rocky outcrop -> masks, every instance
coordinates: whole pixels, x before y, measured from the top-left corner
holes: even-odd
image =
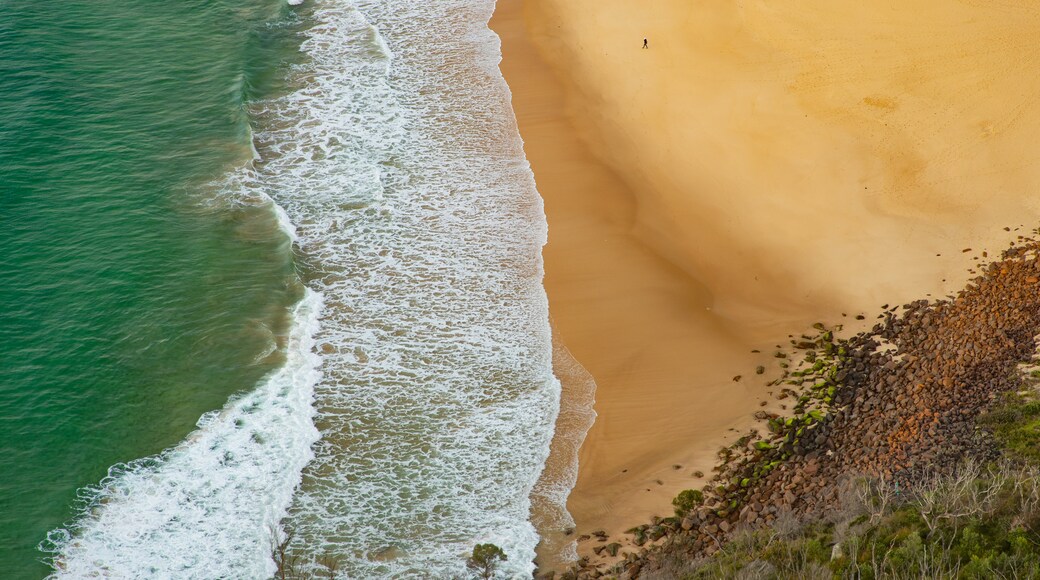
[[[977,427],[976,420],[1000,394],[1019,389],[1023,381],[1016,367],[1032,358],[1037,348],[1034,339],[1040,332],[1040,245],[1030,240],[1005,252],[1001,260],[988,265],[957,296],[937,301],[921,300],[889,308],[886,304],[876,326],[848,340],[837,340],[829,329],[817,324],[818,335],[791,341],[795,352],[801,351],[800,368],[792,369],[794,352],[776,352],[777,361],[785,369],[778,397],[794,404],[788,417],[760,411],[767,435],[753,433],[721,452],[716,477],[704,490],[704,504],[662,522],[636,528],[637,544],[650,546],[606,571],[588,564],[571,572],[575,578],[610,577],[636,578],[655,567],[655,558],[680,550],[690,559],[715,553],[738,526],[768,525],[784,512],[804,518],[820,518],[839,505],[843,481],[863,476],[890,482],[894,486],[911,483],[933,474],[950,472],[966,457],[989,459],[997,454],[990,438]]]

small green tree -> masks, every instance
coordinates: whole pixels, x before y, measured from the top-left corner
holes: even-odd
[[[502,549],[493,544],[487,543],[474,546],[472,554],[467,563],[467,567],[475,572],[478,576],[484,580],[490,580],[494,578],[500,562],[507,561],[507,556]]]
[[[700,490],[688,489],[679,493],[677,497],[673,499],[672,503],[675,508],[676,517],[683,517],[691,511],[703,503],[703,494]]]

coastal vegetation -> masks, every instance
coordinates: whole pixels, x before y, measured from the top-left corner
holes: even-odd
[[[956,473],[931,479],[905,489],[886,482],[861,480],[856,482],[841,509],[822,519],[802,523],[788,511],[767,527],[746,528],[734,534],[713,557],[687,558],[674,552],[663,558],[657,571],[647,574],[647,578],[984,578],[1040,578],[1040,471],[1034,466],[1014,466],[1007,462],[985,466],[968,461]]]
[[[475,545],[466,566],[472,571],[482,580],[490,580],[495,578],[500,563],[508,559],[504,551],[499,547],[490,543],[484,543]]]
[[[1016,459],[1035,465],[1040,465],[1040,401],[1036,400],[1032,390],[1022,393],[1010,393],[1005,396],[1003,403],[993,410],[980,418],[980,424],[990,430],[1006,454]],[[1030,374],[1030,383],[1040,379],[1033,370]]]

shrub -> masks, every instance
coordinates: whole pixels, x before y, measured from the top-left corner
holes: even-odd
[[[500,562],[507,560],[507,556],[502,549],[495,545],[490,543],[478,544],[473,548],[472,554],[467,563],[467,567],[475,572],[478,576],[484,580],[489,580],[495,577]]]
[[[1002,404],[980,418],[979,423],[990,429],[1005,453],[1017,459],[1040,465],[1040,401],[1026,399],[1016,395],[1011,395],[1004,400]]]
[[[688,489],[679,493],[677,497],[673,499],[672,503],[675,508],[676,516],[681,518],[694,509],[702,504],[704,499],[703,494],[700,490],[692,489]]]

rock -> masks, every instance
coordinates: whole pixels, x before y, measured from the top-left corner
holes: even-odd
[[[682,519],[681,526],[680,526],[684,531],[688,531],[692,529],[696,524],[695,520],[691,517],[688,516]]]
[[[621,546],[619,543],[616,542],[609,544],[604,547],[606,552],[612,557],[616,557]]]
[[[392,545],[381,548],[371,555],[371,559],[378,561],[390,561],[399,558],[404,555],[404,551],[399,547],[395,545]]]

